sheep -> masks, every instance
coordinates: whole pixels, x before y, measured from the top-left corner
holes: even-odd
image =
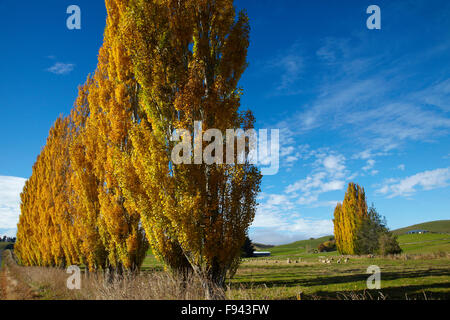
[[[349,259],[347,256],[344,261],[346,263],[348,263]]]
[[[287,259],[287,264],[290,264],[291,262],[290,258]]]
[[[337,262],[339,265],[341,263],[341,259],[338,259]]]

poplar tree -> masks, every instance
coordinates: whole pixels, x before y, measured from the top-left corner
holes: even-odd
[[[106,2],[108,16],[103,45],[100,49],[97,70],[92,78],[87,82],[87,91],[86,102],[89,108],[89,112],[82,135],[81,145],[86,161],[80,169],[84,171],[89,171],[93,173],[97,192],[93,194],[96,206],[89,220],[95,220],[94,224],[98,231],[99,238],[107,254],[106,266],[119,272],[138,269],[146,255],[147,243],[143,229],[140,224],[139,213],[127,204],[116,174],[123,156],[131,152],[132,147],[128,132],[134,119],[137,106],[137,85],[132,72],[132,67],[118,27],[121,23],[122,11],[125,10],[127,1],[117,1],[111,0]]]
[[[344,200],[342,204],[338,203],[334,212],[334,232],[338,251],[342,254],[355,254],[357,251],[357,234],[363,223],[368,218],[367,207],[364,188],[354,183],[349,183]]]
[[[191,165],[174,163],[170,157],[174,144],[171,140],[174,129],[187,130],[193,142],[195,128],[201,136],[207,129],[214,128],[223,132],[232,128],[253,129],[254,118],[250,112],[239,113],[242,90],[238,86],[239,80],[247,65],[246,56],[249,43],[249,28],[248,17],[242,12],[236,15],[232,0],[173,1],[153,1],[131,0],[122,28],[140,88],[140,121],[133,124],[130,136],[135,149],[130,158],[121,165],[126,169],[126,163],[132,163],[140,185],[145,186],[139,192],[137,184],[127,187],[129,196],[136,204],[149,240],[156,254],[168,260],[167,250],[182,252],[183,260],[176,263],[185,264],[184,257],[196,273],[217,285],[223,285],[226,275],[236,267],[247,230],[254,217],[261,176],[258,170],[247,162],[241,165],[227,165],[223,157],[215,164],[196,163]],[[194,121],[202,121],[203,126],[200,130],[194,127]],[[228,142],[222,141],[224,149]],[[124,183],[131,180],[123,178]],[[139,210],[141,204],[145,210]]]

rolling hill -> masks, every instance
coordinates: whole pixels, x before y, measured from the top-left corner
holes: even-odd
[[[450,220],[437,220],[439,221],[435,221],[427,222],[410,226],[394,230],[392,232],[397,235],[405,234],[407,232],[411,230],[426,230],[431,232],[440,233],[450,233]]]
[[[435,233],[441,233],[450,234],[450,220],[438,220],[414,225],[398,229],[392,231],[394,234],[399,235],[399,242],[402,248],[407,252],[415,253],[435,251],[446,251],[450,250],[450,245],[449,236],[445,235],[440,235],[427,234],[421,235],[406,235],[405,233],[410,230],[426,230]],[[317,249],[318,245],[328,240],[334,236],[330,235],[315,239],[297,241],[289,244],[274,246],[258,244],[254,247],[259,251],[270,251],[273,256],[288,255],[307,255],[311,249]]]

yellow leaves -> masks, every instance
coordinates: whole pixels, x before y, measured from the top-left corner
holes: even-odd
[[[358,185],[350,183],[347,190],[343,203],[336,206],[334,214],[334,229],[337,249],[343,254],[355,254],[356,233],[361,224],[362,219],[367,218],[367,202],[366,202],[364,189]]]
[[[62,259],[86,263],[91,270],[112,265],[118,268],[136,268],[141,264],[147,248],[146,236],[154,253],[174,272],[184,272],[192,267],[204,273],[215,267],[218,274],[223,274],[234,266],[247,229],[254,217],[261,176],[256,168],[248,165],[222,166],[172,164],[170,135],[174,128],[192,129],[194,121],[203,121],[206,128],[252,128],[255,120],[251,113],[239,114],[241,90],[236,86],[245,68],[248,43],[248,18],[242,13],[236,22],[233,1],[190,0],[178,1],[106,0],[108,17],[103,46],[100,50],[97,72],[79,90],[79,95],[69,120],[56,123],[47,143],[51,152],[44,151],[38,160],[22,198],[22,215],[18,232],[18,250],[23,261],[32,264],[48,262],[61,263]],[[53,174],[50,164],[67,169],[67,175]],[[58,145],[60,137],[69,137],[64,145]],[[41,186],[55,184],[49,191]],[[64,218],[61,211],[66,211],[71,218]],[[200,25],[209,26],[209,30],[201,30]],[[40,237],[44,239],[45,245],[36,241]],[[71,133],[62,133],[68,125]]]

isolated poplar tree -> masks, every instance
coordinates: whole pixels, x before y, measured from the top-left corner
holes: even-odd
[[[346,192],[344,200],[342,204],[338,203],[334,212],[334,231],[336,242],[336,247],[341,254],[355,254],[357,251],[357,234],[363,223],[368,218],[367,209],[367,204],[364,189],[355,183],[350,183]]]

